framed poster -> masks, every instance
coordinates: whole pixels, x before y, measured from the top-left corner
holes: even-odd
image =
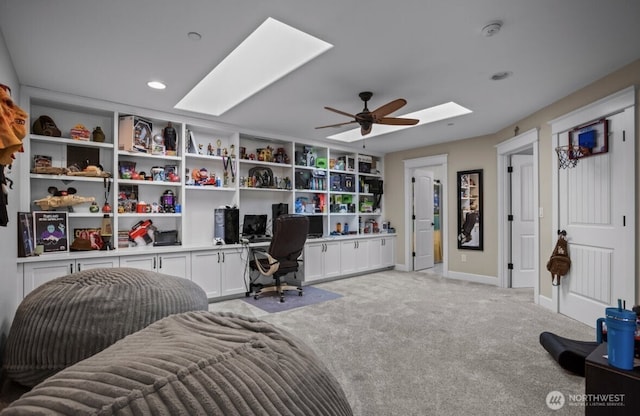
[[[35,255],[35,249],[33,229],[33,220],[31,212],[18,212],[18,257],[30,257]]]
[[[43,253],[61,252],[65,252],[69,250],[68,237],[68,223],[67,212],[49,211],[33,211],[33,224],[36,246],[43,246]]]

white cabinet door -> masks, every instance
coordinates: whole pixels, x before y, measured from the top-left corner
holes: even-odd
[[[370,251],[369,253],[370,240],[356,240],[356,271],[361,272],[366,271],[371,269],[370,260]]]
[[[323,261],[324,269],[323,268],[325,278],[334,277],[340,276],[341,272],[341,246],[339,242],[325,242],[324,245],[324,257]]]
[[[394,266],[395,264],[394,258],[395,254],[395,237],[384,237],[382,240],[381,253],[380,258],[381,256],[381,267],[387,267]]]
[[[31,291],[40,285],[53,279],[84,270],[103,267],[108,268],[119,266],[119,257],[105,257],[103,258],[92,258],[73,260],[56,260],[44,262],[30,263],[25,263],[23,267],[23,296],[25,296]]]
[[[324,269],[325,263],[325,247],[326,243],[307,243],[304,250],[304,281],[308,283],[325,277]],[[339,262],[338,264],[338,270],[339,268]]]
[[[131,267],[165,274],[185,278],[190,278],[190,252],[179,252],[181,253],[157,255],[146,255],[124,256],[120,257],[120,267]]]
[[[221,286],[221,295],[223,296],[243,293],[247,292],[247,285],[245,285],[245,270],[247,266],[245,261],[242,256],[242,250],[234,249],[227,250],[222,250],[221,253],[222,258],[220,264]]]
[[[120,259],[120,263],[121,267],[128,267],[141,269],[151,271],[157,271],[157,257],[154,255],[136,255],[134,256],[122,256]]]
[[[74,260],[59,260],[57,261],[30,263],[24,264],[23,277],[24,296],[42,284],[59,277],[67,275],[71,273],[74,265]]]
[[[199,285],[206,293],[208,298],[214,298],[221,295],[221,272],[220,274],[222,255],[219,249],[210,251],[194,252],[191,255],[191,280]]]
[[[341,262],[340,260],[342,274],[348,274],[355,273],[357,269],[357,263],[356,259],[357,249],[357,241],[355,240],[341,242]]]
[[[305,247],[304,257],[305,275],[304,280],[306,283],[321,279],[339,276],[341,272],[341,242],[323,242],[321,243],[308,243]]]
[[[119,257],[106,257],[102,258],[78,259],[76,263],[76,267],[75,271],[81,271],[98,268],[110,268],[119,267]]]
[[[380,238],[376,238],[369,241],[369,249],[370,269],[377,269],[382,267],[382,253],[383,249],[384,239]]]
[[[156,271],[160,273],[189,279],[191,278],[191,271],[190,252],[181,252],[179,253],[158,255],[158,259],[157,263],[158,267]]]

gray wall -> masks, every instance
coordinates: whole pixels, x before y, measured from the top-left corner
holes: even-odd
[[[16,260],[17,254],[17,247],[16,243],[17,237],[16,214],[18,207],[18,193],[15,189],[9,193],[9,204],[8,208],[10,221],[7,227],[0,227],[0,274],[0,365],[2,361],[2,353],[13,316],[18,303],[16,294],[18,282],[16,278],[17,270]],[[12,98],[19,104],[19,83],[17,75],[6,47],[4,38],[0,29],[0,83],[10,87],[12,91]],[[15,173],[9,175],[17,184],[16,177],[17,169],[13,169]]]

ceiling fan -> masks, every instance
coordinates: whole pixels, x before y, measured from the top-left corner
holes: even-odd
[[[323,126],[316,127],[316,129],[331,127],[337,127],[350,124],[357,123],[361,126],[361,133],[363,137],[371,132],[373,124],[400,125],[414,125],[418,123],[418,119],[387,117],[390,114],[404,106],[408,102],[404,99],[400,98],[392,101],[372,111],[368,110],[367,103],[372,97],[372,92],[362,92],[358,95],[364,102],[364,109],[360,112],[354,115],[329,107],[323,107],[327,110],[353,118],[352,121]]]

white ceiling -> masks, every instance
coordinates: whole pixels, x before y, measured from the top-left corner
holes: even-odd
[[[269,16],[333,44],[333,48],[214,120],[274,135],[278,134],[306,141],[318,140],[349,128],[317,130],[313,127],[347,121],[346,117],[322,109],[327,105],[354,114],[363,108],[357,93],[372,90],[371,110],[395,98],[405,98],[409,103],[394,116],[452,100],[473,110],[472,114],[366,140],[368,150],[387,152],[493,133],[640,57],[640,0],[395,0],[330,0],[312,1],[290,0],[0,0],[0,26],[21,84],[171,112],[175,104],[206,74]],[[505,22],[500,33],[492,37],[482,36],[481,28],[495,19]],[[153,77],[169,84],[165,91],[150,90],[145,83]],[[490,81],[492,73],[511,70],[513,76],[501,82]],[[189,31],[199,32],[203,38],[195,43],[186,36]]]

